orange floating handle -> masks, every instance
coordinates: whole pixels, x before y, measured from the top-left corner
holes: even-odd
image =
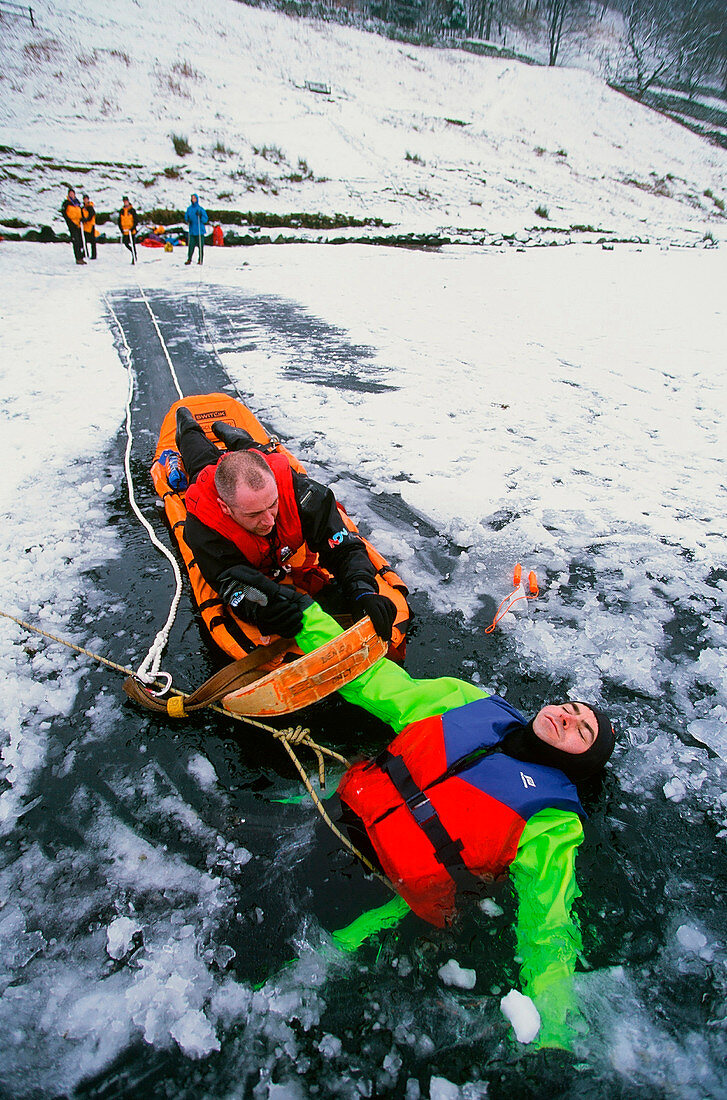
[[[485,630],[486,634],[492,633],[500,619],[520,600],[534,600],[539,594],[539,588],[535,571],[529,571],[528,577],[529,595],[524,592],[521,587],[522,577],[522,564],[516,563],[513,576],[514,590],[503,599],[498,608],[492,623]]]

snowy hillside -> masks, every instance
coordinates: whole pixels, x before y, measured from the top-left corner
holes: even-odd
[[[58,211],[68,185],[90,192],[99,211],[114,212],[127,191],[138,211],[185,207],[193,189],[209,209],[339,213],[354,217],[378,217],[406,231],[482,228],[496,232],[589,226],[616,234],[664,239],[678,233],[698,242],[707,232],[717,239],[727,231],[727,153],[656,113],[616,93],[595,76],[573,69],[548,69],[448,50],[414,47],[334,24],[295,19],[225,0],[211,0],[200,8],[169,0],[150,6],[122,0],[112,5],[90,0],[80,17],[71,3],[42,0],[33,9],[36,22],[2,16],[0,135],[4,219],[64,229]],[[185,137],[193,152],[178,157],[171,136]],[[328,85],[330,95],[310,91],[305,83]]]
[[[430,250],[328,244],[208,249],[203,265],[184,266],[185,249],[140,248],[137,265],[117,243],[79,270],[69,244],[0,243],[0,467],[0,836],[0,1096],[21,1100],[132,1098],[298,1100],[670,1097],[721,1100],[727,1095],[727,376],[723,367],[727,335],[727,152],[610,90],[593,75],[401,45],[339,26],[291,19],[230,1],[41,3],[31,22],[0,15],[0,233],[46,224],[63,231],[59,208],[69,183],[111,213],[128,192],[139,211],[185,207],[194,189],[210,210],[327,213],[391,222],[392,232],[437,231],[471,244]],[[175,576],[131,509],[131,493],[164,547],[173,545],[148,477],[159,425],[177,392],[239,392],[253,410],[340,499],[409,586],[415,616],[406,663],[413,676],[453,675],[495,691],[529,715],[546,700],[591,699],[613,717],[618,744],[601,789],[589,793],[575,907],[581,929],[572,1053],[515,1039],[502,1003],[522,986],[514,895],[501,882],[442,931],[410,916],[345,953],[335,936],[390,899],[389,889],[364,875],[320,819],[276,738],[213,713],[167,721],[127,701],[118,668],[138,669],[174,602]],[[300,714],[317,741],[351,758],[377,755],[390,733],[334,699]],[[185,693],[218,668],[185,586],[162,664]],[[538,577],[539,597],[520,601],[489,631],[519,563]],[[536,243],[580,240],[568,248],[494,247],[497,233]],[[655,242],[588,246],[600,236],[572,225]],[[113,662],[112,669],[33,632],[35,627]],[[335,791],[343,766],[329,765],[327,793]],[[171,135],[186,138],[193,152],[177,157]],[[330,84],[330,95],[305,90],[306,81]]]

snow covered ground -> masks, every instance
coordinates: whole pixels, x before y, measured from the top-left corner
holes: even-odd
[[[69,263],[70,246],[5,245],[0,249],[0,272],[15,296],[3,305],[3,561],[0,607],[104,653],[114,646],[94,579],[131,548],[120,543],[107,509],[123,489],[121,469],[108,450],[122,422],[127,380],[103,297],[139,289],[200,305],[228,372],[267,423],[295,442],[311,470],[339,471],[343,496],[434,614],[450,615],[452,643],[433,654],[411,646],[414,669],[430,663],[491,685],[525,706],[536,691],[576,691],[609,707],[620,731],[607,826],[609,853],[623,831],[630,838],[607,880],[663,881],[664,896],[651,902],[658,951],[652,972],[624,946],[645,934],[643,920],[630,915],[594,972],[578,979],[591,1032],[579,1053],[595,1073],[656,1090],[676,1078],[682,1096],[718,1096],[723,1089],[724,925],[717,864],[702,882],[691,847],[696,829],[706,829],[720,853],[727,833],[725,558],[725,259],[722,250],[636,249],[445,250],[436,255],[388,249],[310,247],[210,250],[203,270],[183,268],[180,255],[145,251],[136,270],[111,246],[84,273]],[[304,1091],[315,1079],[310,1044],[335,1055],[326,1072],[330,1094],[354,1095],[361,1081],[398,1082],[402,1056],[425,1057],[433,1095],[451,1095],[449,1078],[481,1096],[469,1069],[437,1066],[437,1052],[468,1033],[484,1072],[505,1028],[498,1009],[502,985],[476,987],[476,1002],[449,1000],[446,1021],[435,1025],[437,1008],[388,963],[369,971],[365,1017],[395,1032],[392,1049],[343,1068],[340,1033],[326,1030],[326,1009],[347,986],[300,898],[300,966],[256,993],[232,968],[227,925],[247,898],[266,920],[264,834],[229,817],[238,777],[216,734],[201,742],[193,730],[177,733],[170,765],[165,734],[123,711],[115,677],[90,699],[83,692],[88,663],[1,622],[5,779],[0,814],[8,851],[0,873],[6,903],[0,914],[6,1089],[25,1097],[30,1071],[42,1095],[56,1095],[143,1042],[160,1057],[203,1060],[197,1095],[217,1095],[225,1073],[270,1083],[291,1063]],[[540,578],[541,598],[504,619],[490,643],[488,667],[474,659],[490,609],[507,593],[515,560]],[[290,328],[266,329],[262,306],[288,301],[329,328],[330,362]],[[680,1038],[679,1007],[652,1004],[649,988],[686,980],[709,985],[708,1007]],[[367,350],[358,387],[330,386],[332,364],[341,342]],[[503,965],[450,937],[429,969],[436,993],[438,968],[451,959],[474,971]],[[398,495],[420,517],[420,528],[377,520],[370,494]],[[221,292],[245,304],[247,322],[236,347],[212,308]],[[428,550],[427,521],[457,547],[450,576],[437,575]],[[307,816],[271,861],[299,860],[313,841]],[[141,635],[138,663],[159,624],[135,608],[132,584],[125,621]],[[40,843],[36,821],[49,813],[49,787],[72,779],[67,812],[53,811]],[[608,892],[586,854],[581,883],[588,904],[607,904]],[[405,996],[406,1036],[374,1003]],[[671,845],[668,864],[628,821],[648,814],[656,845]],[[91,760],[103,768],[106,794],[99,802]],[[72,820],[84,837],[80,851],[65,834]]]
[[[319,212],[382,218],[407,231],[475,227],[507,233],[536,225],[584,225],[626,236],[699,239],[707,232],[723,237],[727,221],[713,200],[727,201],[727,153],[608,88],[598,77],[575,69],[549,69],[446,50],[413,47],[333,24],[291,18],[224,0],[208,0],[202,8],[164,0],[150,13],[132,0],[109,4],[89,0],[81,17],[67,0],[54,5],[42,0],[34,8],[36,24],[3,16],[0,118],[4,216],[64,228],[58,211],[68,185],[90,192],[99,211],[117,212],[127,192],[138,211],[162,207],[185,209],[193,190],[209,208],[244,211]],[[179,158],[171,146],[173,134],[186,137],[194,152]],[[330,85],[330,97],[305,90],[310,81]]]
[[[572,690],[607,705],[620,731],[616,759],[578,864],[586,966],[577,981],[588,1028],[577,1054],[595,1096],[621,1090],[699,1098],[725,1095],[727,750],[726,287],[725,230],[727,155],[577,70],[548,70],[395,44],[362,33],[215,0],[193,9],[168,0],[148,12],[130,0],[86,5],[81,18],[65,3],[34,6],[39,29],[3,17],[0,116],[3,216],[62,227],[57,211],[69,182],[111,211],[128,191],[139,209],[185,205],[192,189],[211,207],[382,216],[403,230],[484,227],[498,233],[581,224],[659,242],[658,246],[450,247],[437,253],[316,245],[209,250],[202,270],[144,248],[137,269],[112,245],[80,273],[67,245],[0,244],[3,563],[0,609],[136,667],[162,622],[138,598],[144,584],[172,591],[167,564],[146,547],[125,502],[122,463],[127,370],[109,303],[140,302],[139,286],[171,317],[162,328],[174,359],[183,337],[224,368],[261,418],[339,493],[410,584],[421,618],[408,655],[413,672],[446,671],[489,685],[525,707]],[[0,833],[0,1087],[10,1096],[97,1095],[79,1083],[100,1073],[102,1094],[154,1087],[179,1096],[384,1095],[481,1097],[493,1066],[517,1067],[499,1002],[518,977],[509,965],[511,912],[495,904],[450,938],[405,929],[344,964],[329,942],[335,892],[359,898],[360,874],[341,868],[309,809],[272,803],[297,788],[255,742],[230,742],[214,723],[169,728],[123,706],[118,678],[0,618]],[[537,572],[542,595],[483,634],[518,562]],[[268,950],[279,964],[291,952],[298,964],[254,990]],[[170,660],[192,663],[203,646],[193,623]],[[438,971],[475,973],[475,990],[446,989]],[[318,890],[295,877],[308,860],[323,870]],[[195,152],[176,158],[169,134],[186,134]],[[332,730],[346,753],[357,751],[356,732]],[[330,98],[304,91],[306,79],[331,83]],[[136,454],[135,477],[144,484],[149,455]],[[302,158],[316,178],[289,181]]]

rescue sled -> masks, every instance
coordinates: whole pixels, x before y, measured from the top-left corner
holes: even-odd
[[[393,601],[397,612],[389,647],[376,636],[367,618],[347,629],[334,646],[324,647],[304,657],[294,641],[263,634],[253,625],[240,619],[205,581],[184,538],[185,492],[171,487],[167,467],[159,458],[165,450],[176,450],[176,411],[181,406],[188,408],[208,437],[222,451],[224,447],[211,430],[217,420],[246,431],[269,452],[283,453],[295,471],[305,474],[304,466],[275,437],[271,437],[247,407],[229,395],[217,393],[186,397],[174,403],[163,420],[151,472],[156,491],[163,502],[166,516],[176,539],[202,619],[215,644],[236,662],[245,659],[244,678],[252,682],[236,686],[221,698],[223,707],[236,713],[262,715],[290,713],[339,689],[386,653],[394,659],[403,660],[410,615],[405,584],[383,557],[360,533],[339,502],[338,509],[346,528],[360,536],[375,570],[379,592]],[[303,546],[290,561],[293,568],[311,553]],[[317,562],[318,570],[331,577]]]

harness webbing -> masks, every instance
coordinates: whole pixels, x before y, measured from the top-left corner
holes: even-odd
[[[459,889],[470,892],[479,888],[482,882],[467,867],[462,857],[463,841],[451,836],[440,819],[438,813],[426,794],[417,784],[402,757],[391,753],[386,749],[375,758],[375,764],[387,775],[404,801],[407,808],[434,848],[435,857],[443,866]]]

